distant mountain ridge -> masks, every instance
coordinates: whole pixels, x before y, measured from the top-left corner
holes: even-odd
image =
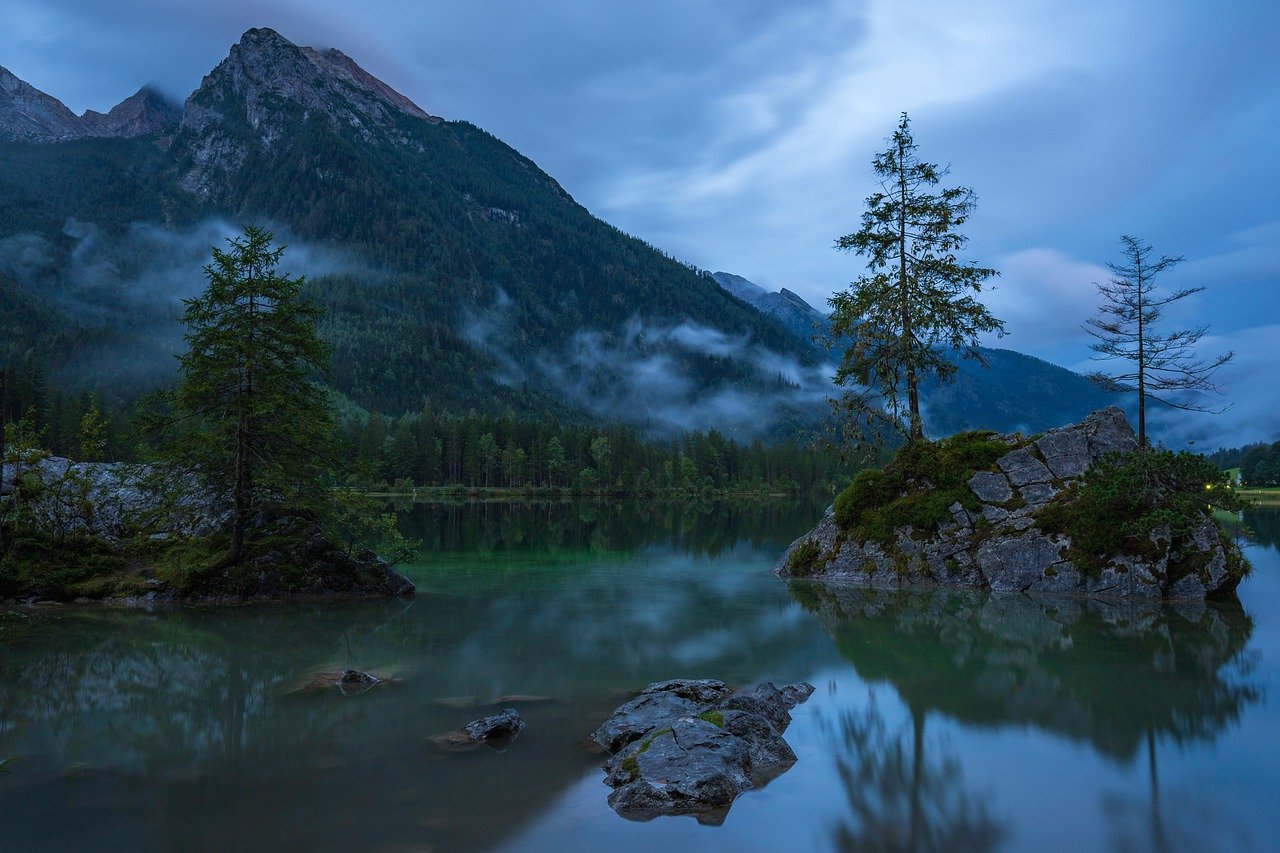
[[[980,347],[986,365],[957,356],[958,374],[953,382],[942,384],[930,380],[923,388],[925,421],[930,435],[946,435],[968,429],[995,429],[999,431],[1033,433],[1077,421],[1087,414],[1124,399],[1101,388],[1083,376],[1033,356],[1006,349]],[[712,275],[724,290],[778,320],[801,341],[811,344],[817,354],[835,360],[837,353],[828,353],[821,341],[829,331],[828,317],[788,290],[770,292],[740,275],[718,271]]]
[[[129,138],[167,131],[176,126],[182,115],[182,108],[169,102],[154,88],[146,86],[105,113],[88,110],[79,117],[57,99],[21,80],[4,67],[0,67],[0,138],[31,142],[54,142],[88,137],[111,138]]]
[[[128,395],[172,376],[180,299],[204,286],[201,265],[232,222],[266,223],[289,245],[284,267],[309,274],[310,295],[327,310],[322,332],[335,349],[330,383],[362,408],[391,415],[418,410],[516,412],[526,416],[626,421],[661,433],[714,425],[738,437],[791,435],[825,415],[830,356],[811,339],[826,317],[791,291],[769,293],[736,275],[695,270],[595,217],[527,157],[472,124],[435,117],[337,51],[298,46],[271,29],[249,29],[179,109],[146,87],[105,114],[79,115],[6,71],[0,72],[0,314],[5,314],[0,359],[38,359],[62,383]],[[931,397],[931,423],[1005,427],[1024,410],[1032,414],[1014,424],[1037,429],[1079,420],[1077,376],[1011,353],[992,360],[1003,370],[977,373]]]
[[[126,386],[157,364],[155,382],[172,372],[171,350],[180,343],[172,319],[178,298],[203,282],[190,248],[217,242],[209,224],[263,222],[292,246],[284,260],[309,273],[312,297],[328,310],[323,332],[335,348],[331,383],[364,409],[395,415],[417,410],[518,412],[526,416],[625,420],[661,431],[706,424],[753,435],[803,420],[794,377],[813,363],[812,354],[776,323],[722,292],[712,279],[594,217],[531,160],[472,124],[438,119],[339,52],[298,46],[269,28],[250,29],[186,100],[180,119],[149,134],[95,137],[29,86],[5,108],[15,117],[0,144],[0,274],[61,312],[71,345],[49,358],[58,377]],[[43,330],[28,328],[0,348],[19,355],[37,346]]]

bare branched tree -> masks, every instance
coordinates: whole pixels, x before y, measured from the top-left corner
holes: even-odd
[[[1204,401],[1203,394],[1222,394],[1222,389],[1212,381],[1215,371],[1235,358],[1233,351],[1207,360],[1195,354],[1199,342],[1208,330],[1207,326],[1161,333],[1155,329],[1169,305],[1205,289],[1201,287],[1182,289],[1162,296],[1156,293],[1154,278],[1185,260],[1181,257],[1154,257],[1154,248],[1137,237],[1126,235],[1121,238],[1123,263],[1108,263],[1112,276],[1107,283],[1097,285],[1103,302],[1096,317],[1090,319],[1084,329],[1096,339],[1089,347],[1097,354],[1093,360],[1129,362],[1129,369],[1114,372],[1096,371],[1088,377],[1109,390],[1123,391],[1136,388],[1138,396],[1138,445],[1146,448],[1146,404],[1149,398],[1181,410],[1220,413],[1230,407]]]

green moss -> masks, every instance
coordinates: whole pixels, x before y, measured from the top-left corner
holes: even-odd
[[[630,755],[623,758],[621,762],[622,769],[627,772],[631,781],[640,778],[640,771],[636,755]]]
[[[722,712],[718,710],[710,710],[702,712],[698,715],[698,719],[708,722],[719,728],[723,728],[724,724],[724,717]]]
[[[835,520],[839,527],[865,540],[887,543],[893,540],[896,529],[904,525],[923,530],[929,530],[952,519],[950,507],[957,503],[969,509],[977,509],[980,503],[967,486],[968,480],[978,471],[991,469],[998,458],[1012,450],[1007,443],[993,439],[990,431],[964,432],[936,442],[915,441],[903,446],[894,460],[882,471],[872,469],[861,472],[835,500]]]
[[[647,751],[656,739],[662,736],[673,732],[673,728],[664,728],[650,733],[641,743],[635,754],[637,756]]]

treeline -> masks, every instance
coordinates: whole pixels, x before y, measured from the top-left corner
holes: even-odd
[[[515,415],[451,415],[426,412],[394,419],[375,414],[348,418],[344,428],[346,450],[357,458],[368,486],[387,491],[424,487],[490,488],[523,491],[558,489],[582,494],[619,495],[670,493],[733,494],[828,492],[849,480],[852,470],[835,451],[819,449],[804,441],[741,443],[715,430],[692,432],[671,440],[653,440],[626,425],[593,426],[518,419]],[[67,393],[29,361],[0,362],[7,379],[2,419],[31,443],[67,458],[129,461],[135,458],[132,406],[113,398],[102,399],[87,392]],[[86,419],[93,424],[94,454],[84,453]]]
[[[375,415],[347,422],[347,441],[376,481],[376,487],[402,492],[417,487],[495,488],[517,490],[562,489],[584,494],[730,493],[734,494],[826,491],[848,480],[850,470],[835,451],[818,450],[803,442],[766,444],[758,439],[744,445],[715,430],[691,432],[670,441],[651,441],[633,428],[618,424],[601,427],[521,420],[512,415],[442,415],[426,412],[393,419]]]

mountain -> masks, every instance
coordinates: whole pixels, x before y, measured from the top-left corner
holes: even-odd
[[[0,140],[0,273],[62,311],[65,325],[85,332],[86,347],[71,346],[50,367],[62,381],[126,389],[171,376],[179,300],[202,287],[201,265],[232,222],[263,222],[289,245],[283,269],[308,273],[312,296],[330,311],[323,332],[335,348],[331,382],[363,408],[395,415],[420,409],[506,411],[574,418],[621,418],[661,432],[714,422],[746,435],[796,420],[808,404],[795,377],[815,364],[812,352],[777,324],[724,293],[711,278],[594,217],[536,164],[477,126],[436,117],[373,77],[342,52],[299,47],[270,29],[250,29],[186,100],[179,122],[140,136],[93,138],[50,98],[22,83],[22,104],[38,104],[63,125]],[[44,332],[31,328],[25,337],[0,343],[10,354],[24,352]]]
[[[1122,400],[1079,374],[1029,355],[1006,349],[982,347],[978,348],[986,364],[957,356],[958,373],[954,381],[943,385],[931,380],[922,389],[924,417],[929,434],[946,435],[969,429],[994,429],[1006,432],[1034,433],[1077,421],[1089,413]],[[765,314],[774,317],[801,342],[813,346],[816,354],[835,357],[812,339],[829,331],[827,316],[808,305],[802,298],[785,289],[772,293],[741,276],[719,271],[712,275],[723,289]]]
[[[764,314],[774,318],[796,337],[811,342],[814,335],[826,328],[826,315],[813,307],[795,293],[785,288],[775,292],[769,292],[762,287],[738,275],[721,271],[712,274],[713,279],[725,290]]]
[[[0,305],[6,320],[0,361],[39,363],[61,388],[92,388],[125,399],[173,379],[173,353],[181,347],[180,300],[201,291],[209,250],[242,222],[264,223],[287,245],[282,270],[308,275],[310,296],[328,310],[322,332],[335,349],[330,383],[361,408],[393,415],[416,410],[506,412],[579,420],[621,419],[660,434],[713,425],[739,437],[782,435],[811,424],[824,413],[830,370],[810,335],[822,315],[789,290],[771,295],[733,276],[697,271],[593,216],[530,159],[472,124],[439,118],[377,79],[340,51],[299,46],[266,28],[249,30],[178,109],[147,87],[107,112],[76,116],[57,100],[4,71],[0,73]],[[1030,360],[1003,372],[998,388],[986,373],[957,390],[937,417],[982,422],[988,408],[1010,418],[1043,387],[1052,401],[1065,378]],[[1078,419],[1074,411],[1055,420],[1048,406],[1033,424],[1054,425]]]
[[[161,132],[173,128],[181,117],[181,110],[166,101],[159,92],[146,86],[104,114],[90,110],[78,117],[59,100],[44,93],[18,78],[5,68],[0,67],[0,138],[32,142],[52,142],[87,137],[132,137]]]

